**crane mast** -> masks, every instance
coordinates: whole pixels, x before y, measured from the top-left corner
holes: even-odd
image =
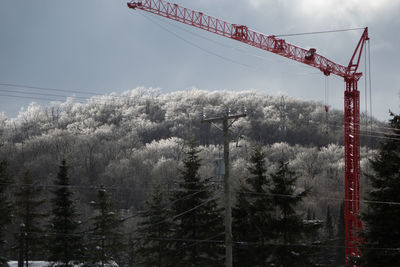
[[[362,223],[360,217],[360,108],[359,92],[357,85],[363,73],[357,72],[365,42],[369,40],[368,33],[368,28],[365,28],[347,67],[336,63],[317,53],[315,48],[305,49],[289,43],[283,39],[277,38],[273,35],[267,35],[255,31],[244,25],[233,24],[223,20],[162,0],[143,0],[141,1],[132,1],[127,3],[128,7],[134,9],[138,9],[173,20],[235,40],[282,56],[319,69],[326,76],[333,74],[343,78],[346,85],[344,95],[344,134],[345,156],[345,246],[346,264],[350,264],[350,258],[354,257],[358,257],[362,254],[357,246],[362,241],[358,233],[362,228]]]

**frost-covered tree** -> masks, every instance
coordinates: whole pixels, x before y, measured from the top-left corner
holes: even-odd
[[[72,198],[73,193],[70,188],[70,184],[68,174],[68,168],[64,159],[61,163],[57,177],[55,181],[55,188],[52,192],[54,197],[50,200],[52,205],[50,224],[48,230],[49,237],[48,240],[48,260],[52,262],[59,262],[65,267],[73,265],[73,262],[82,260],[83,254],[83,249],[82,245],[83,241],[82,234],[78,232],[79,226],[78,216],[76,210],[76,206]]]
[[[368,175],[372,188],[369,192],[368,197],[369,202],[367,211],[363,215],[363,219],[365,223],[365,244],[362,245],[364,254],[365,266],[392,266],[400,261],[400,251],[396,248],[400,248],[400,233],[399,229],[400,221],[400,209],[398,205],[391,205],[387,203],[400,203],[400,141],[399,137],[400,129],[400,116],[392,114],[393,118],[390,121],[391,132],[385,135],[387,138],[382,143],[378,153],[371,161],[374,174]]]

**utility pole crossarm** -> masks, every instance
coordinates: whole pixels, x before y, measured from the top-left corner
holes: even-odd
[[[224,119],[230,120],[231,119],[237,119],[242,117],[246,117],[248,115],[246,114],[239,114],[235,115],[229,115],[221,117],[210,118],[201,120],[202,123],[207,122],[211,123],[214,122],[220,121]]]
[[[284,39],[277,38],[273,35],[267,35],[260,33],[248,28],[247,26],[234,24],[205,14],[201,12],[196,11],[162,0],[143,0],[141,1],[132,1],[127,4],[129,8],[142,10],[195,27],[232,39],[236,40],[261,49],[268,51],[316,68],[320,70],[326,75],[334,74],[344,78],[350,75],[348,67],[336,63],[316,53],[316,50],[312,48],[308,50],[286,42]]]

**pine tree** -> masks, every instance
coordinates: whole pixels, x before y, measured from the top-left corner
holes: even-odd
[[[363,214],[363,219],[365,223],[365,244],[363,247],[365,266],[392,266],[400,262],[400,251],[397,249],[384,249],[387,248],[400,248],[400,233],[399,229],[400,221],[400,208],[396,205],[385,204],[381,202],[400,202],[400,140],[398,136],[400,132],[400,115],[390,114],[394,117],[390,121],[391,133],[386,135],[387,139],[382,143],[378,153],[371,161],[374,174],[368,175],[372,188],[368,195],[371,202],[368,204],[369,210]]]
[[[6,252],[9,246],[6,242],[4,235],[7,225],[11,222],[12,206],[11,202],[8,199],[6,194],[9,187],[8,185],[11,183],[7,169],[7,165],[6,161],[1,161],[0,164],[0,264],[5,263],[6,259],[5,256],[7,252]]]
[[[64,159],[59,167],[59,170],[55,184],[56,189],[52,192],[54,196],[51,200],[52,208],[52,216],[50,220],[48,245],[49,255],[48,261],[59,262],[64,266],[72,266],[72,261],[80,261],[83,255],[82,240],[83,240],[82,235],[78,233],[79,225],[77,218],[78,217],[72,196],[73,194],[70,188],[70,184],[68,174],[68,168]]]
[[[332,266],[333,263],[335,263],[336,257],[336,251],[332,248],[336,245],[337,241],[334,237],[334,231],[333,218],[332,218],[330,206],[328,205],[327,207],[326,216],[324,224],[324,233],[322,236],[323,240],[321,241],[323,246],[321,249],[320,258],[319,262],[323,264],[325,266]]]
[[[265,156],[260,147],[255,147],[249,163],[248,169],[250,176],[246,179],[247,185],[242,184],[237,193],[236,204],[233,210],[233,227],[234,241],[237,241],[235,248],[234,259],[235,265],[240,266],[250,265],[251,266],[262,266],[266,263],[271,251],[269,244],[273,238],[272,223],[272,199],[270,195],[270,183],[266,176],[265,161]]]
[[[137,253],[140,258],[139,262],[142,262],[141,266],[156,266],[161,267],[166,266],[170,266],[169,258],[171,253],[170,241],[167,239],[171,238],[172,222],[170,216],[170,211],[166,208],[165,197],[159,186],[156,186],[153,194],[150,199],[151,200],[146,201],[146,210],[140,214],[141,220],[138,224],[137,234],[138,240],[140,240],[139,246]]]
[[[123,236],[121,230],[122,226],[122,222],[115,210],[109,195],[104,187],[101,187],[98,191],[96,201],[90,202],[95,210],[95,216],[91,219],[93,223],[93,227],[87,233],[89,242],[88,243],[87,260],[91,266],[100,266],[104,267],[109,262],[114,261],[118,262],[121,258],[124,247]]]
[[[175,240],[173,258],[175,266],[221,266],[223,261],[220,256],[220,245],[212,240],[216,239],[223,231],[223,223],[220,210],[215,197],[212,191],[210,182],[206,179],[202,179],[198,173],[200,166],[199,151],[192,142],[183,162],[184,167],[181,171],[181,179],[178,189],[171,198],[172,206],[171,208],[176,230],[174,236]]]
[[[249,200],[249,194],[245,192],[250,191],[245,184],[241,184],[239,189],[236,195],[236,204],[232,210],[232,215],[233,219],[232,224],[234,246],[233,249],[233,261],[235,266],[245,266],[245,264],[249,264],[249,266],[253,266],[256,261],[254,252],[254,248],[253,243],[257,238],[254,232],[250,230],[252,225],[250,216],[251,204]]]
[[[15,194],[16,199],[15,203],[16,213],[16,221],[19,226],[19,232],[17,235],[19,245],[16,248],[22,255],[25,262],[30,260],[39,259],[44,248],[44,241],[43,234],[44,232],[41,223],[46,216],[48,215],[43,212],[42,206],[45,201],[42,197],[40,199],[41,189],[33,179],[28,170],[24,174],[23,178],[18,190]]]
[[[336,259],[336,265],[339,266],[344,266],[345,262],[345,231],[344,212],[344,201],[343,201],[340,206],[339,213],[339,217],[337,235],[337,240]]]
[[[312,255],[316,249],[305,246],[300,244],[305,242],[305,234],[311,230],[315,230],[315,228],[309,228],[303,221],[301,215],[297,214],[296,207],[303,199],[308,194],[309,190],[305,190],[299,193],[295,193],[295,186],[297,178],[296,173],[288,168],[288,163],[280,159],[276,172],[272,173],[271,176],[273,183],[271,193],[273,194],[276,216],[274,219],[274,229],[277,236],[276,239],[277,245],[276,245],[272,254],[271,263],[275,266],[314,266]]]
[[[134,239],[131,233],[128,236],[128,242],[127,246],[126,251],[125,265],[122,266],[134,266],[135,262],[137,258],[136,256],[135,243]]]
[[[325,222],[325,226],[326,236],[328,239],[332,239],[334,236],[334,232],[332,216],[330,211],[330,207],[328,204],[326,218]]]

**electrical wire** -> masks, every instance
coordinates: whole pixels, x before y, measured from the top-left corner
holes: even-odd
[[[8,83],[0,83],[1,86],[11,87],[18,88],[25,88],[37,90],[54,91],[60,92],[64,92],[76,94],[86,94],[90,96],[86,97],[85,97],[73,95],[55,95],[58,96],[67,98],[68,97],[85,99],[86,100],[98,98],[109,97],[118,99],[120,98],[125,99],[123,98],[130,99],[135,99],[135,97],[132,97],[123,95],[115,96],[117,95],[112,95],[93,93],[83,91],[73,90],[68,90],[60,89],[56,88],[42,87],[27,85]],[[27,94],[38,95],[50,95],[36,92],[28,91],[30,92],[24,91],[12,91],[5,89],[0,89],[0,91],[5,91],[15,93]],[[44,100],[46,100],[45,97]]]
[[[50,101],[60,101],[60,99],[48,98],[41,97],[27,96],[10,95],[8,94],[0,94],[0,96],[16,98],[29,99],[39,100]]]
[[[26,88],[38,90],[53,91],[63,92],[67,92],[81,94],[96,95],[100,95],[98,94],[99,93],[80,90],[61,89],[57,88],[43,87],[29,85],[23,84],[17,84],[4,82],[0,82],[0,85],[4,86],[22,88]]]
[[[14,93],[21,94],[29,94],[42,96],[59,97],[63,97],[67,98],[68,96],[56,94],[41,93],[35,92],[35,93],[20,91],[16,91],[4,89],[0,88],[0,92]],[[85,97],[75,96],[71,96],[71,97],[79,99],[83,99],[87,100],[89,98]]]
[[[197,194],[208,191],[206,190],[199,190],[195,192],[180,198],[173,200],[175,201],[169,202],[161,209],[167,209],[165,208],[169,207],[178,202],[185,200],[194,196]],[[124,221],[132,218],[136,218],[138,215],[143,213],[147,211],[148,210],[143,210],[145,211],[137,211],[137,214],[132,215],[125,218],[124,217]],[[179,191],[175,191],[178,192],[187,192],[187,190],[181,190]],[[190,191],[188,192],[192,192],[194,191]]]
[[[34,184],[14,183],[0,183],[0,185],[2,185],[14,187],[24,187],[24,186],[28,187],[30,186],[44,189],[45,190],[53,188],[61,188],[82,189],[86,189],[97,190],[104,189],[113,191],[116,190],[127,189],[126,186],[112,186],[108,187],[102,186],[95,186],[73,185],[66,185],[44,184]],[[184,189],[168,189],[164,191],[171,192],[192,192],[195,194],[200,193],[205,191],[206,190]],[[155,190],[147,187],[143,187],[141,188],[136,187],[128,190],[134,191],[147,192],[152,192]]]
[[[65,187],[69,188],[100,189],[100,188],[105,189],[127,189],[123,186],[104,187],[82,186],[60,185],[33,185],[34,186],[46,188],[54,188],[52,187],[60,188]],[[274,197],[295,198],[299,196],[295,196],[288,194],[284,194],[266,193],[251,191],[243,191],[243,193],[256,196],[270,196]],[[396,206],[400,205],[400,202],[390,201],[374,201],[366,199],[361,199],[360,202],[367,204],[375,204],[396,205]],[[308,196],[308,198],[319,200],[345,201],[350,201],[348,202],[354,201],[350,199],[336,198],[326,197]],[[189,191],[194,193],[192,196],[196,194],[205,191],[203,190],[188,190],[169,190],[172,192],[185,192]],[[23,186],[33,186],[30,184],[5,183],[0,183],[0,185]],[[210,199],[195,207],[193,209],[200,207],[211,201],[218,199],[218,197]],[[148,188],[143,188],[139,190],[142,192],[153,192]],[[188,210],[184,212],[181,214],[184,215],[192,210]],[[187,197],[192,197],[189,195],[181,198],[184,199]],[[178,199],[179,202],[182,199]],[[141,212],[146,212],[144,211],[138,211]]]
[[[150,240],[167,241],[191,242],[204,243],[225,243],[225,240],[215,240],[213,239],[225,233],[218,233],[218,234],[208,238],[202,239],[177,238],[169,237],[146,237],[144,238]],[[344,245],[330,245],[311,243],[287,243],[269,242],[265,242],[261,244],[272,246],[300,247],[330,248],[344,248]],[[20,231],[20,233],[33,234],[47,236],[47,235],[70,236],[86,236],[84,235],[93,236],[103,236],[105,235],[94,234],[86,232],[76,233],[48,232],[50,231],[39,232],[31,231]],[[363,247],[363,249],[370,250],[381,250],[396,251],[400,251],[400,247],[384,247],[370,246],[368,247]],[[245,241],[241,241],[232,241],[233,244],[240,245],[260,245],[261,243],[257,242]],[[113,235],[108,235],[108,237],[120,237],[120,234],[111,234]],[[133,240],[143,240],[143,237],[134,237]],[[125,236],[131,233],[121,233]],[[197,244],[189,244],[188,247],[192,246]],[[327,240],[328,243],[330,240]]]

